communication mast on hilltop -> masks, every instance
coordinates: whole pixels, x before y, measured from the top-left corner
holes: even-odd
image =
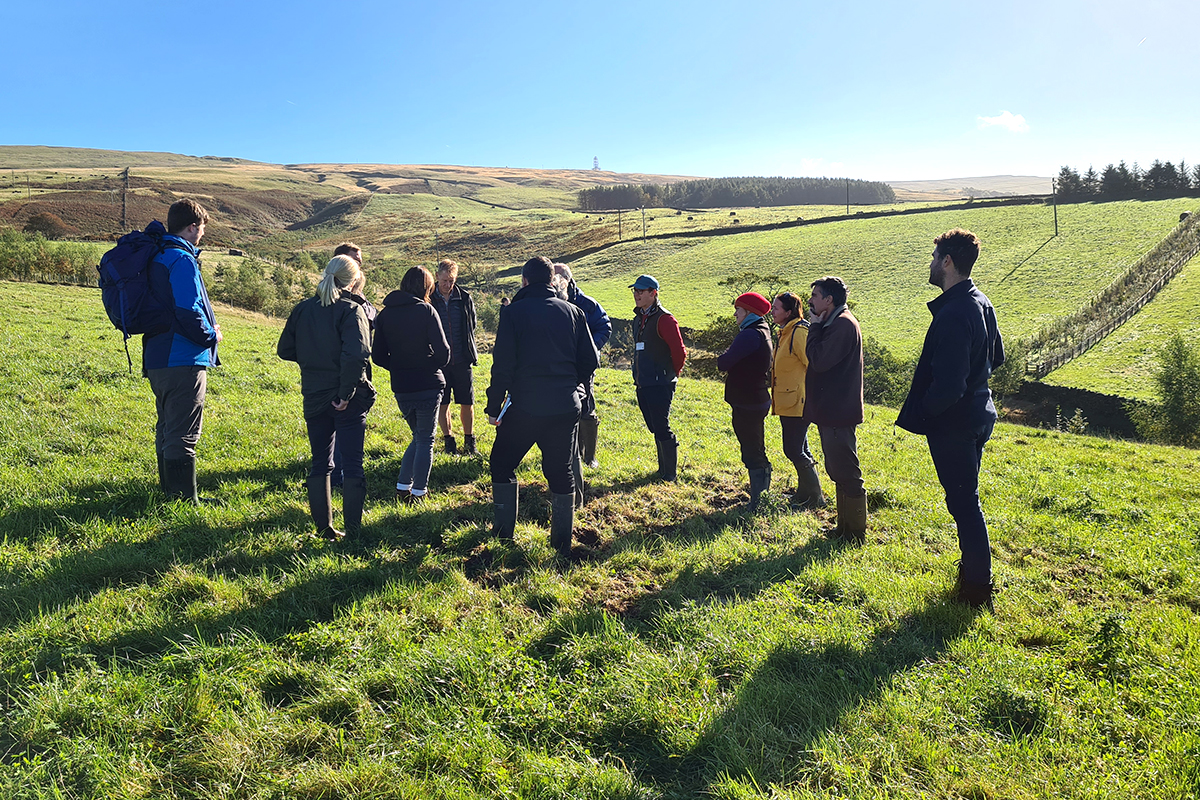
[[[600,169],[598,158],[598,156],[594,156],[593,163],[593,170],[599,171]]]

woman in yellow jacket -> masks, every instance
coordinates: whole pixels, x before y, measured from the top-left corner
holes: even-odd
[[[791,499],[791,506],[804,509],[825,507],[825,503],[813,456],[807,444],[807,431],[809,424],[803,417],[805,398],[805,383],[808,361],[805,352],[809,324],[803,317],[803,301],[795,293],[786,292],[778,295],[772,303],[771,314],[780,331],[772,367],[772,414],[780,417],[784,454],[796,467],[798,486]]]

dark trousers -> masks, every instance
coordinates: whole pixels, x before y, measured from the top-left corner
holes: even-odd
[[[542,455],[542,469],[551,492],[557,494],[575,494],[573,469],[579,413],[545,416],[530,415],[511,405],[497,428],[490,458],[490,470],[493,483],[516,483],[516,469],[533,445],[537,443]]]
[[[818,425],[826,471],[837,486],[838,490],[848,497],[861,497],[866,495],[860,466],[857,454],[856,437],[856,426],[838,427]]]
[[[807,437],[809,422],[802,417],[781,416],[782,440],[784,456],[800,471],[815,466],[816,461],[809,448]]]
[[[740,446],[742,462],[748,470],[769,469],[770,463],[766,454],[765,443],[764,424],[769,408],[758,410],[744,407],[732,406],[732,426]]]
[[[675,441],[675,435],[670,427],[669,416],[675,388],[675,383],[658,386],[637,387],[636,392],[637,401],[647,427],[656,440]]]
[[[156,401],[157,420],[156,427],[156,451],[162,460],[194,459],[202,428],[203,409],[206,395],[206,366],[180,366],[145,370]]]
[[[983,449],[993,430],[994,421],[990,421],[974,429],[945,430],[927,436],[931,456],[940,482],[946,493],[946,505],[956,524],[961,554],[961,573],[964,581],[976,584],[985,584],[991,581],[991,566],[989,537],[978,494],[978,479]]]
[[[594,389],[594,374],[588,378],[584,385],[586,393],[583,403],[583,407],[581,417],[593,419],[598,419],[596,408]]]
[[[331,475],[334,468],[333,457],[335,434],[341,454],[344,479],[364,478],[363,455],[367,415],[375,398],[364,399],[364,392],[360,391],[351,399],[347,408],[339,412],[330,407],[320,414],[305,419],[312,456],[309,476],[319,478]]]

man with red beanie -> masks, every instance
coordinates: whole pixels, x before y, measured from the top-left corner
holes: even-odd
[[[762,294],[747,291],[736,299],[734,311],[739,327],[739,332],[728,349],[717,358],[717,368],[726,374],[724,399],[732,407],[732,427],[740,445],[742,461],[749,472],[749,510],[756,510],[761,494],[770,487],[771,466],[766,454],[764,436],[764,420],[772,405],[769,390],[773,350],[767,317],[771,304]]]
[[[648,429],[653,433],[656,444],[658,465],[657,478],[675,482],[677,475],[678,440],[670,427],[669,415],[677,380],[687,358],[677,320],[658,302],[659,283],[652,275],[640,275],[630,287],[635,304],[635,348],[632,365],[638,404]]]

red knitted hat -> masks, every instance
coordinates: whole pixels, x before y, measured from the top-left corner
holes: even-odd
[[[740,307],[760,316],[766,316],[771,307],[771,303],[762,294],[755,292],[748,292],[739,296],[735,302],[735,307]]]

